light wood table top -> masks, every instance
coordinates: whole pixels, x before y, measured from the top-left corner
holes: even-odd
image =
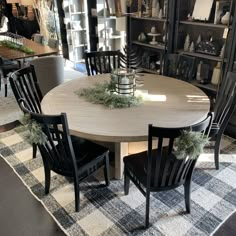
[[[101,105],[93,104],[73,93],[80,88],[87,87],[104,80],[109,80],[110,74],[74,80],[63,84],[53,89],[43,98],[42,105],[42,112],[48,114],[57,114],[63,112],[67,113],[68,120],[71,133],[85,138],[102,141],[119,142],[129,142],[146,140],[148,132],[148,124],[152,124],[156,126],[165,127],[173,127],[190,126],[204,119],[208,114],[210,105],[209,100],[205,93],[198,88],[188,83],[167,77],[156,75],[146,74],[142,77],[144,80],[144,85],[139,89],[148,91],[149,100],[137,107],[117,109],[111,109]]]
[[[188,83],[167,77],[156,75],[146,74],[142,77],[144,81],[144,85],[138,89],[140,89],[147,94],[148,100],[139,106],[135,107],[119,109],[112,109],[108,108],[103,105],[93,104],[80,97],[73,92],[79,89],[92,86],[97,83],[110,79],[110,74],[87,77],[72,81],[62,84],[47,93],[41,102],[43,114],[58,114],[66,111],[71,134],[85,138],[98,141],[104,141],[103,145],[109,146],[110,150],[114,150],[115,154],[115,178],[121,179],[123,175],[123,157],[131,153],[141,151],[140,148],[146,149],[145,143],[132,143],[139,141],[147,140],[148,130],[148,124],[164,127],[176,127],[189,126],[199,122],[207,117],[210,106],[209,100],[205,93],[198,88]]]
[[[33,50],[34,52],[35,53],[28,54],[21,51],[16,50],[0,45],[0,53],[1,57],[11,60],[14,60],[27,58],[37,56],[45,56],[49,55],[56,54],[58,53],[58,49],[50,48],[49,46],[41,44],[25,38],[23,38],[23,45]]]

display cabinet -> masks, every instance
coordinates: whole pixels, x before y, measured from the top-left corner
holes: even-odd
[[[165,54],[173,52],[173,32],[174,28],[173,26],[174,18],[175,1],[158,0],[148,1],[139,1],[137,0],[132,2],[130,9],[130,41],[131,47],[136,49],[138,51],[141,58],[141,62],[139,67],[144,71],[155,73],[162,74],[164,70]]]
[[[232,29],[232,23],[234,18],[235,6],[235,0],[211,0],[207,1],[197,0],[177,0],[176,5],[175,36],[174,52],[191,56],[195,58],[195,73],[193,74],[192,83],[201,88],[209,93],[216,94],[221,80],[224,76],[224,72],[228,70],[226,68],[229,58],[229,53],[232,47],[231,43],[233,39],[230,37]]]
[[[88,26],[87,5],[87,1],[85,0],[80,1],[70,0],[64,0],[63,2],[64,16],[64,23],[66,27],[66,35],[67,39],[68,47],[69,60],[73,62],[75,66],[79,63],[83,61],[84,57],[84,52],[87,50],[88,46],[88,36],[87,32]]]

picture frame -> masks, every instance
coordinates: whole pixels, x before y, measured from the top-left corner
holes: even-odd
[[[195,20],[208,21],[210,17],[211,12],[214,0],[196,0],[194,7],[194,9],[192,15],[192,19]]]

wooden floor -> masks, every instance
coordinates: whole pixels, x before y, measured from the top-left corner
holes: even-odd
[[[34,198],[26,187],[17,176],[4,160],[0,156],[0,187],[1,191],[0,196],[0,235],[13,236],[65,236],[64,232],[63,232],[44,208],[41,203]]]
[[[36,200],[7,163],[0,156],[0,187],[1,191],[0,196],[0,235],[15,236],[23,236],[27,235],[31,236],[64,236],[65,234],[59,227],[48,213],[41,204],[41,203]],[[236,211],[216,232],[213,236],[236,236]],[[10,128],[8,126],[0,131],[1,132]]]

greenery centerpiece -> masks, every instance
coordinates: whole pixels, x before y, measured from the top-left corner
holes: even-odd
[[[110,108],[126,108],[140,105],[143,101],[142,97],[138,96],[127,96],[118,94],[114,92],[115,89],[114,84],[112,81],[108,82],[107,81],[103,83],[96,83],[94,87],[88,88],[83,88],[77,91],[75,91],[76,94],[83,97],[88,101],[95,104],[102,104]]]

